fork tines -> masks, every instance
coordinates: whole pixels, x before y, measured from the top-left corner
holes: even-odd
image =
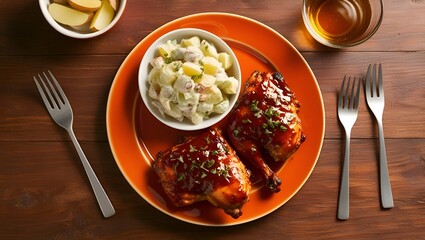
[[[356,94],[354,94],[356,82],[356,77],[353,77],[353,81],[351,87],[351,92],[349,92],[350,90],[350,86],[351,76],[348,77],[347,85],[345,90],[344,92],[346,77],[345,75],[341,86],[340,93],[339,101],[338,105],[343,108],[353,109],[357,109],[359,104],[360,86],[362,77],[358,79],[357,84]]]
[[[47,74],[43,72],[42,75],[43,73],[44,79],[39,73],[38,76],[38,81],[35,75],[33,78],[39,91],[44,102],[46,106],[50,106],[51,110],[55,108],[59,109],[63,108],[63,105],[68,101],[65,94],[56,79],[49,69],[48,72],[50,76],[50,78],[49,78]],[[54,83],[54,86],[50,80],[51,78]],[[53,91],[53,96],[52,94]]]
[[[376,97],[384,97],[383,84],[382,70],[382,66],[380,62],[379,64],[378,75],[378,86],[375,84],[377,83],[376,78],[376,70],[377,64],[375,63],[376,64],[371,64],[368,66],[366,82],[365,84],[366,94],[367,98]]]

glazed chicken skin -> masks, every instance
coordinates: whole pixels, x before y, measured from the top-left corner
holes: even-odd
[[[162,185],[167,195],[174,205],[178,207],[189,205],[196,202],[206,200],[215,206],[223,209],[228,214],[234,218],[238,218],[242,213],[241,207],[248,201],[251,189],[250,176],[245,166],[236,155],[235,152],[223,137],[221,131],[212,128],[192,138],[190,138],[166,151],[158,153],[158,154],[152,166],[159,177]]]
[[[281,180],[278,177],[271,169],[267,163],[269,161],[285,161],[293,155],[305,139],[298,113],[300,105],[294,94],[287,85],[281,74],[277,72],[274,73],[254,71],[246,83],[240,98],[229,115],[226,131],[229,140],[243,161],[247,161],[260,173],[265,184],[272,192],[276,192],[280,191]]]

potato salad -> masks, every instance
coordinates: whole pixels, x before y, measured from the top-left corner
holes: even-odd
[[[158,108],[160,112],[181,121],[187,118],[194,124],[198,124],[207,119],[214,114],[220,114],[225,112],[229,107],[229,97],[237,92],[240,82],[234,77],[229,75],[225,72],[233,65],[233,60],[229,54],[225,52],[218,52],[215,46],[211,43],[194,35],[192,38],[183,39],[179,42],[176,40],[169,40],[165,43],[159,46],[159,56],[153,59],[150,63],[152,67],[148,75],[149,93],[153,105]]]

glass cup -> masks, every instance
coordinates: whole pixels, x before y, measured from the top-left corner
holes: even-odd
[[[345,48],[357,45],[366,41],[377,31],[381,23],[383,16],[383,4],[382,0],[303,0],[302,14],[304,23],[308,31],[313,38],[325,46],[336,48]]]

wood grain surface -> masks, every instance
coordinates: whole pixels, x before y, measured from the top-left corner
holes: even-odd
[[[367,42],[347,50],[333,50],[316,43],[306,34],[301,17],[301,1],[269,0],[202,1],[188,0],[164,1],[129,0],[123,17],[111,31],[94,39],[80,40],[66,37],[56,32],[43,18],[37,1],[31,0],[0,1],[0,239],[411,239],[425,239],[425,0],[384,0],[384,19],[378,32]],[[179,221],[158,211],[141,198],[129,185],[117,167],[110,149],[106,132],[106,104],[110,88],[117,70],[127,55],[146,35],[167,22],[186,15],[210,11],[234,13],[255,19],[271,27],[285,37],[301,52],[316,76],[323,96],[326,113],[326,132],[322,151],[316,167],[305,185],[289,202],[267,216],[252,222],[236,226],[219,228],[198,226]],[[386,106],[384,114],[384,126],[387,148],[387,154],[395,207],[389,210],[382,209],[379,202],[378,153],[377,129],[372,114],[368,110],[365,99],[361,98],[359,116],[352,132],[350,180],[350,220],[340,222],[336,217],[340,175],[344,150],[343,130],[337,119],[336,98],[344,74],[364,76],[369,63],[382,62],[384,70]],[[107,220],[102,217],[82,166],[66,132],[54,123],[48,115],[32,80],[33,74],[50,69],[55,73],[73,106],[74,114],[74,130],[93,168],[115,207],[117,214]]]

